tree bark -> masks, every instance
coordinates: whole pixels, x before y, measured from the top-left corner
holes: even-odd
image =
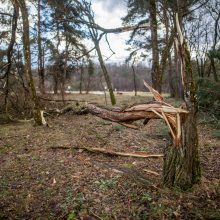
[[[82,93],[82,88],[83,74],[83,65],[81,65],[80,68],[80,82],[79,89],[81,95]]]
[[[56,70],[53,74],[53,90],[54,94],[57,94],[58,92],[58,74]]]
[[[189,113],[185,122],[181,128],[183,134],[181,143],[177,146],[168,146],[165,150],[164,162],[163,177],[163,181],[165,186],[172,187],[178,187],[184,190],[186,190],[191,187],[195,184],[199,182],[201,175],[199,158],[198,147],[198,143],[197,126],[196,128],[197,120],[197,108],[192,104],[189,110]]]
[[[43,56],[42,47],[41,30],[41,0],[38,0],[38,39],[37,37],[38,41],[38,68],[39,84],[39,89],[42,94],[45,94],[45,76],[43,64]]]
[[[99,43],[96,39],[92,39],[94,40],[95,47],[98,55],[99,62],[104,76],[109,92],[112,106],[113,105],[117,104],[116,103],[116,101],[112,86],[110,77],[107,70],[105,65],[104,62],[100,48]]]
[[[152,56],[152,67],[151,71],[152,83],[154,89],[161,93],[162,89],[162,75],[159,62],[159,55],[158,40],[158,36],[157,29],[158,29],[156,13],[156,1],[154,0],[150,0],[150,5],[149,9],[150,15],[150,20],[151,38]]]
[[[5,109],[7,115],[8,113],[8,103],[9,85],[9,80],[10,72],[12,64],[12,57],[14,45],[16,40],[16,36],[17,24],[19,13],[19,7],[16,1],[12,1],[14,7],[14,11],[13,13],[11,29],[12,31],[10,42],[7,51],[7,61],[8,65],[6,71],[6,77],[5,94]]]
[[[215,64],[214,58],[212,57],[210,57],[210,62],[213,74],[215,82],[219,82],[216,69]]]
[[[31,65],[31,56],[30,47],[29,28],[29,24],[28,13],[26,5],[25,0],[17,0],[17,2],[20,8],[22,16],[23,26],[23,44],[24,48],[25,66],[25,72],[31,92],[34,105],[34,110],[33,112],[34,118],[36,125],[42,125],[43,123],[40,108],[38,98],[36,92],[35,86],[32,74]]]
[[[134,86],[135,96],[137,96],[137,90],[136,81],[136,77],[135,68],[133,64],[132,66],[133,74],[133,78]]]
[[[173,67],[172,58],[171,60],[171,56],[169,53],[168,62],[168,72],[169,86],[170,96],[174,98],[176,95],[175,85],[174,80],[175,82],[174,75],[174,71],[175,71]]]
[[[89,74],[87,81],[86,94],[89,94],[90,88],[91,79],[91,75]]]

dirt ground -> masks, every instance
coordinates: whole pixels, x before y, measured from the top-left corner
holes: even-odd
[[[218,130],[212,126],[207,124],[204,114],[200,114],[199,125],[199,135],[202,171],[202,182],[186,192],[182,192],[176,189],[163,188],[161,179],[163,163],[163,158],[151,158],[143,159],[131,157],[109,156],[101,154],[88,152],[74,147],[79,146],[96,147],[123,152],[133,152],[162,153],[169,140],[168,132],[164,123],[159,120],[150,121],[148,125],[138,130],[133,130],[118,124],[106,121],[91,115],[74,115],[70,113],[59,117],[46,117],[49,127],[34,127],[32,122],[24,123],[13,123],[0,125],[0,219],[81,219],[85,220],[92,219],[196,219],[220,219],[220,141],[219,136],[212,135]],[[139,96],[135,97],[122,94],[116,96],[120,106],[138,102],[148,101],[151,97]],[[66,97],[79,100],[85,100],[101,104],[105,103],[104,96],[98,95],[75,95]],[[146,172],[145,169],[159,172],[159,176]],[[58,106],[56,102],[53,107]]]

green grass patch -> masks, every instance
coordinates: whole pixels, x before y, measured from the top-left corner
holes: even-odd
[[[112,188],[116,185],[117,181],[114,179],[100,179],[102,180],[95,181],[95,183],[98,187],[100,189],[105,190],[111,188]]]
[[[119,124],[115,125],[113,125],[113,130],[117,131],[121,131],[125,129],[125,127]]]

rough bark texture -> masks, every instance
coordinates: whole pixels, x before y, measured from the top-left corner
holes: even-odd
[[[25,71],[26,77],[28,81],[32,96],[32,98],[34,105],[34,110],[33,112],[34,118],[36,125],[41,125],[43,124],[40,110],[38,98],[36,94],[36,91],[32,74],[31,65],[31,58],[30,47],[29,30],[29,26],[28,13],[26,5],[25,0],[17,0],[18,3],[21,11],[23,24],[23,43],[24,47],[25,67]]]
[[[190,106],[189,113],[185,122],[181,127],[182,133],[182,140],[180,144],[176,147],[172,146],[168,146],[165,150],[164,165],[164,171],[163,180],[165,185],[169,187],[178,187],[184,190],[190,188],[194,184],[199,182],[201,175],[199,159],[198,148],[198,140],[196,122],[196,113],[197,111],[194,106]]]

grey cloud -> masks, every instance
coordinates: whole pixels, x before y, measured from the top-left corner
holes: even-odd
[[[118,8],[120,8],[121,9],[126,7],[126,0],[97,0],[95,1],[101,2],[104,9],[105,10],[106,10],[110,12],[114,11],[115,10]]]

